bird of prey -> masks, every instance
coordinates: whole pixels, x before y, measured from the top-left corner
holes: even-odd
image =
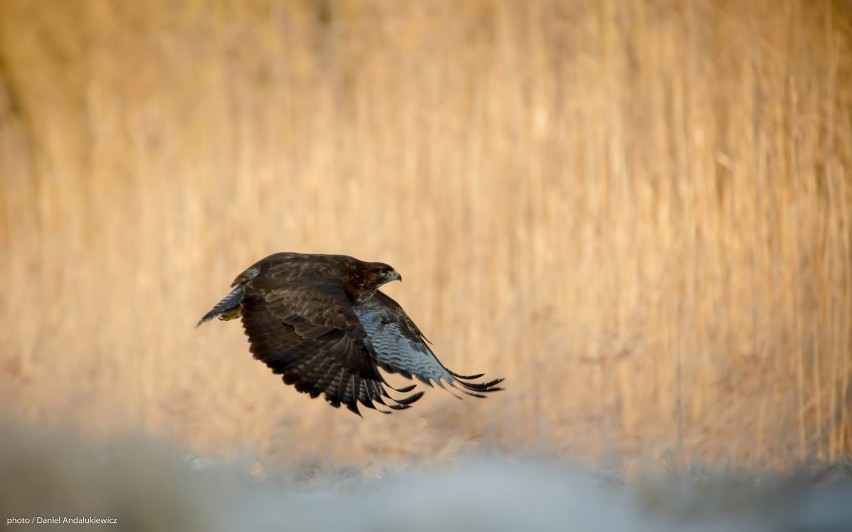
[[[321,394],[334,408],[343,405],[360,416],[358,405],[388,413],[373,403],[395,410],[405,409],[422,396],[423,391],[394,399],[385,388],[404,394],[413,391],[415,384],[397,389],[388,384],[378,368],[411,379],[416,378],[426,384],[453,388],[475,397],[501,389],[496,386],[504,379],[474,382],[484,374],[460,375],[450,370],[439,361],[428,345],[424,336],[398,303],[379,290],[384,283],[401,279],[400,274],[388,264],[362,261],[342,255],[304,254],[285,252],[271,255],[259,261],[237,276],[233,283],[231,292],[198,322],[197,326],[214,318],[228,320],[240,317],[254,357],[262,361],[276,374],[281,374],[284,382],[315,398]]]

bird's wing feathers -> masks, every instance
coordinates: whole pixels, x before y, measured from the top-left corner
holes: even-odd
[[[243,325],[250,342],[253,355],[283,377],[284,382],[313,397],[323,394],[328,402],[338,408],[341,404],[358,414],[357,402],[369,408],[375,408],[374,402],[392,409],[404,409],[419,398],[421,393],[397,399],[391,397],[384,388],[388,385],[379,372],[369,344],[369,339],[344,292],[341,280],[333,277],[300,277],[293,280],[285,280],[259,273],[247,281],[241,306]],[[397,390],[404,393],[414,387]]]
[[[503,379],[497,379],[481,383],[471,382],[483,375],[460,375],[451,371],[439,361],[427,344],[422,333],[397,302],[384,293],[378,292],[372,299],[353,308],[368,336],[378,363],[381,368],[392,373],[398,373],[408,378],[414,377],[431,386],[435,383],[443,387],[447,384],[473,396],[482,397],[482,393],[500,390],[496,387]]]

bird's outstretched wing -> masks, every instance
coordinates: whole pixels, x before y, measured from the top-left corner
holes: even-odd
[[[473,382],[473,380],[481,378],[484,374],[468,375],[460,375],[450,370],[441,363],[426,343],[425,337],[397,302],[382,292],[378,292],[367,302],[352,307],[366,332],[379,366],[388,372],[400,374],[407,378],[415,378],[431,386],[435,383],[442,387],[448,385],[476,397],[485,397],[481,394],[501,390],[497,385],[504,379],[495,379],[484,382]]]
[[[404,393],[411,391],[414,386],[398,389],[392,388],[378,371],[377,362],[370,349],[368,336],[347,297],[340,279],[333,277],[307,277],[283,281],[273,275],[259,274],[246,281],[241,306],[242,321],[254,357],[262,361],[277,374],[281,374],[285,383],[293,385],[300,391],[317,398],[321,393],[332,406],[338,407],[342,404],[358,415],[358,402],[369,408],[376,408],[375,403],[397,410],[408,408],[410,404],[420,398],[422,392],[399,398],[390,397],[385,387]]]

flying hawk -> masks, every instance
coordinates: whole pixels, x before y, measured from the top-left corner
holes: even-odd
[[[378,369],[417,379],[428,385],[450,386],[474,397],[484,397],[484,393],[500,390],[497,386],[503,379],[474,382],[484,375],[460,375],[448,369],[435,356],[422,333],[397,302],[378,290],[381,285],[402,278],[395,269],[384,263],[362,261],[343,255],[276,253],[257,262],[238,276],[232,284],[233,290],[199,321],[197,326],[216,317],[224,321],[240,317],[254,357],[264,362],[276,374],[282,374],[284,382],[314,398],[322,394],[332,406],[338,407],[342,404],[359,416],[358,403],[376,410],[375,402],[394,410],[405,409],[422,396],[423,391],[399,398],[390,397],[385,386],[403,394],[413,391],[415,385],[397,389],[389,385]]]

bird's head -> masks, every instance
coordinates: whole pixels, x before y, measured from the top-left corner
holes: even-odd
[[[401,276],[392,266],[382,263],[369,263],[367,269],[367,278],[378,286],[393,281],[403,281]]]
[[[372,297],[381,286],[389,282],[398,280],[401,281],[401,276],[394,268],[386,264],[373,262],[369,263],[358,261],[352,263],[351,267],[346,273],[344,281],[344,287],[349,297],[356,301],[364,301]]]

